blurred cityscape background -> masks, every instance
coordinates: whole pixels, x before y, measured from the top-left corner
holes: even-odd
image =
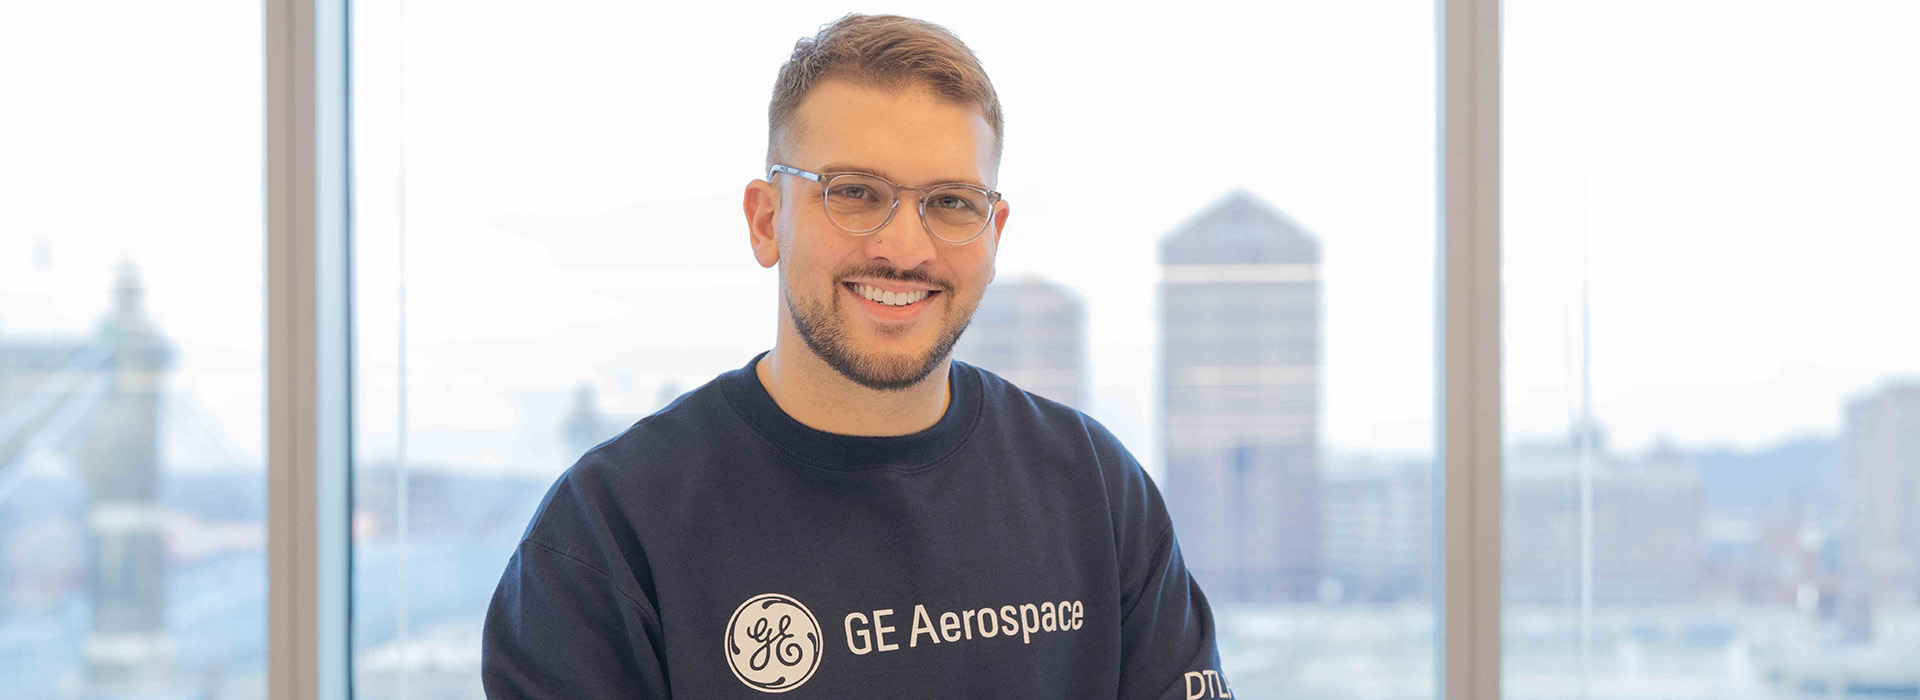
[[[1920,698],[1920,324],[1913,323],[1920,255],[1920,80],[1920,3],[1862,0],[1786,3],[1509,1],[1502,4],[1503,698]],[[901,2],[889,9],[949,25],[982,57],[1007,108],[1008,141],[999,184],[1013,210],[992,285],[955,355],[1093,415],[1124,441],[1165,493],[1187,561],[1215,607],[1225,674],[1238,698],[1414,699],[1435,697],[1436,115],[1435,3],[1188,3],[1175,13],[1086,12],[1071,4]],[[796,39],[845,10],[800,2],[738,7],[585,1],[532,6],[412,0],[354,4],[353,691],[363,698],[479,698],[478,637],[486,601],[543,491],[578,455],[771,343],[776,275],[747,262],[737,194],[764,157],[766,90]],[[0,695],[9,698],[250,698],[266,693],[261,4],[0,3]],[[1085,37],[1089,51],[1062,51],[1044,36]]]

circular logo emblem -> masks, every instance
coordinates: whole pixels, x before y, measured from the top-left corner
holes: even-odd
[[[755,596],[740,605],[733,614],[727,626],[725,648],[732,671],[744,684],[761,691],[773,693],[784,692],[799,686],[811,677],[818,666],[823,647],[820,627],[811,612],[795,599],[784,595],[768,593]]]

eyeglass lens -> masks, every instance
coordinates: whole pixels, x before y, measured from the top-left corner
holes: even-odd
[[[877,229],[886,221],[895,200],[896,191],[884,181],[863,175],[839,175],[830,180],[824,193],[828,217],[837,225],[853,233],[865,233]],[[969,188],[957,186],[943,186],[927,191],[924,196],[925,223],[934,234],[943,239],[956,242],[970,239],[984,228],[992,205],[986,194]]]

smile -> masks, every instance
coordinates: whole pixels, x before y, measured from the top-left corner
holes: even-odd
[[[903,292],[890,292],[861,283],[850,282],[839,285],[853,298],[852,303],[859,308],[862,315],[887,327],[903,327],[915,323],[943,292],[933,290],[918,290]]]
[[[868,285],[856,283],[847,283],[843,285],[857,295],[868,300],[885,306],[896,307],[909,306],[939,293],[937,291],[923,290],[904,292],[890,292]]]

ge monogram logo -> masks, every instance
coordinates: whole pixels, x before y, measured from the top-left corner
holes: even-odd
[[[799,686],[811,677],[818,666],[823,648],[820,627],[811,612],[802,604],[788,596],[770,593],[754,596],[739,606],[728,623],[726,633],[726,650],[732,672],[745,684],[760,691],[772,693],[784,692]]]

